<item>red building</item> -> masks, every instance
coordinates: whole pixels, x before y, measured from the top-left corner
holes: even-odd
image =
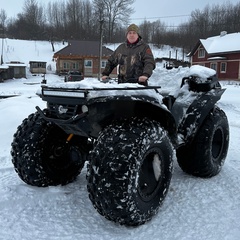
[[[240,80],[240,33],[234,33],[228,34],[224,31],[218,36],[210,37],[206,39],[200,39],[192,50],[189,55],[190,59],[191,65],[200,65],[214,69],[217,73],[218,78],[221,80]]]

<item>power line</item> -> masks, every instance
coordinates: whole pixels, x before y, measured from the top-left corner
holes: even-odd
[[[155,17],[146,17],[132,18],[129,20],[150,20],[157,19],[170,18],[174,18],[185,17],[189,17],[192,15],[187,14],[189,15],[173,15],[169,16]],[[176,26],[173,25],[169,26],[164,26],[167,28],[177,28],[180,26]]]
[[[154,19],[169,18],[184,17],[189,17],[192,15],[173,15],[171,16],[154,17],[147,17],[135,18],[131,18],[131,20],[143,20],[148,19],[146,20],[150,19]]]

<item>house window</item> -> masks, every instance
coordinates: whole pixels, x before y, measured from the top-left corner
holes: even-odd
[[[16,67],[14,67],[14,74],[16,75],[20,74],[20,68]]]
[[[40,62],[36,62],[31,64],[33,68],[44,68],[45,66],[45,64]]]
[[[105,60],[101,61],[101,68],[105,68],[107,62],[108,61]]]
[[[76,70],[79,69],[79,63],[73,63],[72,65],[72,69]]]
[[[221,63],[221,68],[220,69],[221,73],[226,73],[227,64],[224,62]]]
[[[84,63],[85,67],[88,68],[92,68],[92,60],[85,60]]]
[[[215,63],[211,63],[210,66],[210,68],[215,70],[216,72],[217,70],[217,64]]]
[[[39,68],[44,68],[45,67],[45,63],[43,63],[39,62],[38,65]]]
[[[204,48],[199,48],[198,55],[199,58],[204,58],[205,56],[205,52]]]
[[[64,70],[65,69],[69,69],[69,63],[68,62],[64,62],[63,65]]]

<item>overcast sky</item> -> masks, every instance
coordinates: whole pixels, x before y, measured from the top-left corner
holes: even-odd
[[[169,26],[176,25],[183,23],[187,21],[191,12],[197,9],[202,10],[209,4],[209,6],[218,4],[223,5],[221,4],[231,3],[235,5],[240,2],[240,0],[230,0],[232,1],[224,0],[136,0],[133,6],[135,11],[132,18],[131,22],[138,22],[136,21],[142,22],[145,18],[150,21],[155,21],[159,19],[164,22]]]
[[[135,2],[132,6],[135,11],[131,16],[131,22],[138,24],[144,21],[144,19],[151,21],[155,21],[159,19],[165,23],[170,26],[175,26],[179,24],[183,23],[187,21],[191,12],[197,9],[202,10],[208,5],[211,6],[217,4],[221,5],[229,2],[235,5],[240,2],[240,0],[230,0],[232,1],[224,0],[180,0],[182,1],[176,0],[135,0]],[[0,9],[4,9],[7,13],[7,17],[16,17],[19,12],[22,12],[24,0],[1,0]],[[46,3],[51,2],[55,2],[58,0],[38,0],[38,3]]]

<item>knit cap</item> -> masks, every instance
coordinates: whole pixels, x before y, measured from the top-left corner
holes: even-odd
[[[131,31],[135,31],[139,36],[139,27],[137,25],[133,24],[129,25],[129,27],[127,28],[127,32]]]

